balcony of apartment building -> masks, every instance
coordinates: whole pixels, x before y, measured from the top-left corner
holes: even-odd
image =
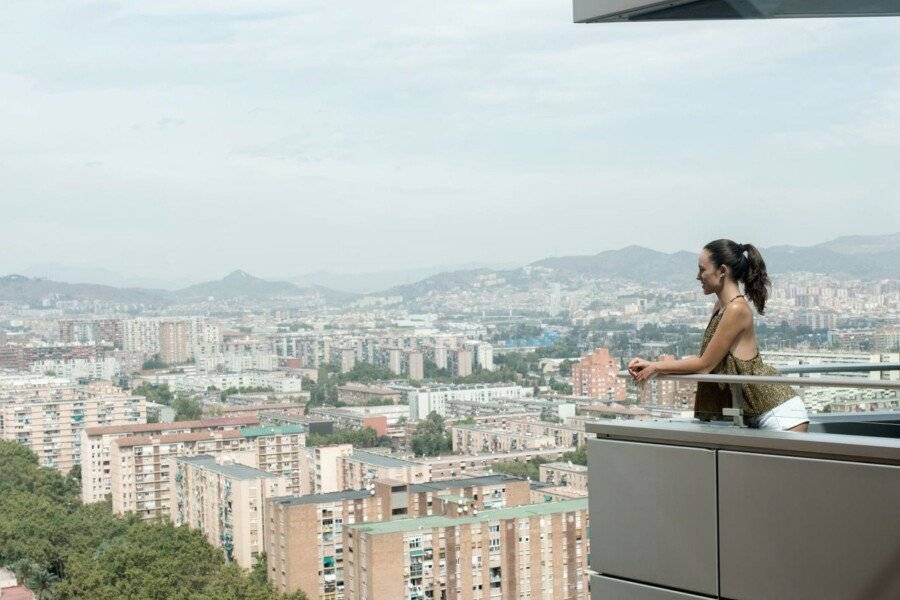
[[[589,450],[589,501],[591,520],[591,592],[593,600],[683,600],[711,598],[781,600],[884,600],[900,598],[900,412],[870,412],[863,414],[812,414],[808,433],[753,430],[734,423],[663,420],[597,422],[587,425]],[[609,27],[628,27],[627,22],[679,21],[813,17],[900,17],[900,0],[573,0],[573,20],[577,23],[593,23],[599,37]],[[860,379],[843,375],[814,378],[791,377],[791,385],[900,390],[897,378]],[[782,382],[803,368],[775,377],[746,377],[719,375],[662,376],[657,379],[740,384]],[[880,364],[871,370],[896,372],[898,366]],[[728,411],[740,422],[739,401]],[[851,370],[830,365],[832,374]]]
[[[900,598],[900,412],[883,412],[810,414],[809,432],[757,430],[743,426],[739,407],[724,410],[730,420],[703,422],[690,418],[635,421],[598,421],[586,425],[590,434],[588,465],[591,548],[590,559],[592,600],[700,600],[704,599],[827,600],[886,600]],[[878,389],[900,394],[899,363],[785,367],[778,376],[660,375],[661,380],[725,383],[735,390],[743,383],[786,382],[798,387]],[[854,377],[849,371],[887,373],[892,376]]]

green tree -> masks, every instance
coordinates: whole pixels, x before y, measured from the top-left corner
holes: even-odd
[[[539,480],[539,465],[550,461],[541,457],[537,457],[527,461],[506,461],[495,464],[492,468],[495,471],[526,479]]]
[[[579,465],[587,466],[587,448],[585,444],[582,444],[574,451],[565,452],[562,456],[563,460]]]
[[[446,431],[444,419],[437,413],[432,411],[426,418],[417,424],[416,430],[410,441],[410,445],[414,453],[419,456],[435,456],[452,451],[452,441],[449,432]]]
[[[196,420],[200,418],[203,412],[201,404],[197,399],[179,394],[173,404],[175,411],[175,421]]]
[[[149,401],[168,406],[170,406],[174,399],[174,395],[169,388],[167,384],[162,384],[156,385],[145,382],[131,391],[133,395],[143,396]]]
[[[157,369],[161,369],[167,366],[161,359],[159,354],[156,354],[144,361],[142,366],[144,370]]]
[[[304,600],[303,594],[279,595],[258,575],[245,574],[233,564],[226,564],[221,550],[210,545],[200,532],[163,522],[144,522],[134,515],[121,518],[112,514],[109,501],[82,506],[78,498],[80,489],[75,476],[65,476],[52,469],[39,467],[36,455],[16,442],[0,441],[0,565],[10,565],[42,600],[119,600],[124,598],[142,600]]]

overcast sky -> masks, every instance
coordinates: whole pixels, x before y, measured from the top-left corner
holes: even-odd
[[[195,281],[220,277],[236,267],[264,276],[288,277],[315,270],[358,272],[468,263],[522,263],[551,255],[591,253],[637,243],[661,250],[692,249],[722,235],[763,245],[817,243],[841,235],[900,231],[900,19],[864,19],[574,25],[570,0],[444,1],[187,0],[110,2],[3,0],[0,18],[0,275],[45,263],[94,266],[155,277]]]

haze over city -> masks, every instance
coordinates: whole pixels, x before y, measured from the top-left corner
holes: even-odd
[[[406,1],[383,4],[267,1],[257,2],[7,3],[0,41],[3,101],[0,105],[0,204],[4,224],[0,272],[11,274],[49,263],[138,274],[173,286],[219,277],[237,267],[262,276],[288,278],[319,270],[351,273],[468,265],[524,264],[550,255],[585,254],[637,244],[665,251],[688,249],[723,235],[761,245],[812,244],[852,233],[892,233],[900,220],[896,159],[900,137],[900,77],[895,58],[900,52],[895,19],[803,20],[656,24],[604,29],[572,25],[569,2],[517,1],[461,5]]]
[[[0,600],[566,600],[683,599],[895,600],[900,597],[900,217],[900,0],[550,0],[343,2],[268,0],[10,0],[0,11]]]

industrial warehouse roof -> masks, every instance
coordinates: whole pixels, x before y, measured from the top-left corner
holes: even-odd
[[[433,516],[380,522],[345,525],[345,528],[357,530],[362,533],[377,535],[431,529],[502,520],[544,516],[553,514],[587,510],[587,498],[517,506],[494,510],[481,511],[474,515],[459,517]]]

